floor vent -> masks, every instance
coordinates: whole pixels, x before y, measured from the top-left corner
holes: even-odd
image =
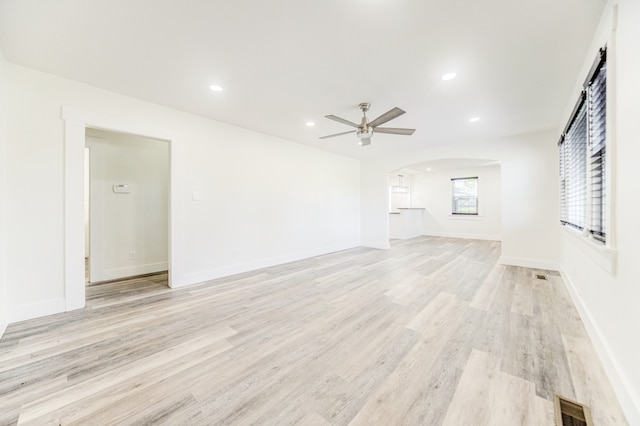
[[[545,275],[540,274],[536,274],[536,279],[541,280],[547,280],[547,276]]]
[[[556,395],[555,400],[556,426],[593,426],[593,424],[589,408],[586,406]]]

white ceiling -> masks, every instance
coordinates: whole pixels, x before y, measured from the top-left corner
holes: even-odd
[[[606,0],[268,0],[0,0],[0,49],[11,62],[134,97],[357,158],[372,158],[438,145],[482,140],[558,127]],[[354,134],[321,141],[317,137],[352,129],[323,117],[330,113],[357,122],[362,115],[356,106],[363,101],[371,102],[370,119],[398,105],[408,113],[384,126],[417,128],[414,136],[374,135],[371,146],[359,147]],[[452,81],[441,81],[441,75],[453,71],[459,75]],[[213,93],[210,84],[222,84],[225,92]],[[476,124],[467,122],[472,115],[482,117]],[[315,121],[316,127],[306,127],[305,121]]]
[[[391,175],[403,174],[407,175],[412,174],[431,173],[435,173],[459,169],[471,169],[485,167],[495,167],[500,166],[500,161],[488,159],[450,158],[444,159],[432,160],[408,165],[391,173]]]

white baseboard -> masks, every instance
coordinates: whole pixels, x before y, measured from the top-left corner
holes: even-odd
[[[173,277],[171,284],[172,289],[200,283],[224,277],[269,267],[300,260],[361,246],[358,243],[349,244],[326,247],[293,254],[269,258],[227,266],[185,275],[181,277]]]
[[[492,241],[501,241],[501,236],[499,235],[470,234],[448,233],[425,233],[424,236],[446,237],[450,238],[469,239],[483,240]]]
[[[7,317],[8,322],[11,323],[37,318],[66,311],[66,302],[64,298],[57,299],[52,299],[29,304],[21,305],[15,307],[11,307],[8,312]]]
[[[390,234],[389,237],[391,239],[396,239],[405,240],[414,238],[418,237],[423,236],[423,234],[407,235],[396,235]]]
[[[361,244],[363,247],[379,249],[389,249],[391,246],[389,242],[385,242],[364,242]]]
[[[108,269],[101,271],[91,271],[92,282],[97,282],[113,280],[128,277],[164,271],[168,270],[168,262],[158,262],[155,263],[136,265],[118,268]]]
[[[600,359],[613,387],[619,402],[630,425],[640,425],[640,401],[638,397],[634,398],[630,389],[632,389],[621,369],[613,353],[587,307],[583,303],[574,283],[565,271],[560,270],[561,275],[571,297],[578,311],[583,323]]]
[[[516,266],[539,269],[558,271],[560,268],[558,262],[546,260],[524,258],[505,256],[500,256],[498,263],[505,265]]]
[[[8,325],[8,323],[5,319],[4,317],[0,317],[0,339],[2,339],[4,332],[5,332]]]

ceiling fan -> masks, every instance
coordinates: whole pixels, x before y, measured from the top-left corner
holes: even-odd
[[[402,135],[412,135],[416,129],[398,128],[385,128],[379,126],[405,113],[402,109],[395,107],[380,116],[371,122],[368,121],[366,114],[370,107],[369,103],[364,102],[359,104],[359,108],[363,111],[363,115],[360,125],[348,120],[332,115],[325,115],[326,118],[357,128],[356,130],[329,135],[320,137],[320,139],[325,139],[352,133],[355,133],[359,139],[359,146],[370,145],[373,133],[382,133]]]

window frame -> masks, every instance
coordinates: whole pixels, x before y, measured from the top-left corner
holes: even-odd
[[[589,110],[588,123],[588,140],[587,153],[589,180],[589,218],[588,231],[591,237],[605,244],[607,239],[607,199],[608,192],[606,187],[607,181],[606,177],[608,145],[607,136],[607,110],[606,106],[607,90],[607,72],[606,49],[601,49],[599,57],[594,64],[585,83],[585,90],[587,94],[587,102]]]
[[[606,130],[608,117],[606,105],[607,89],[607,51],[606,46],[600,49],[583,85],[583,89],[558,142],[560,167],[559,174],[560,206],[560,222],[563,227],[570,227],[578,230],[589,239],[608,246],[607,229],[610,225],[607,202],[609,189],[606,175],[609,159],[608,139]]]
[[[451,215],[456,216],[479,216],[479,208],[478,185],[479,181],[478,176],[473,176],[469,177],[451,178],[451,204]],[[475,180],[475,196],[456,196],[455,189],[455,181],[465,181],[468,180]],[[475,199],[475,212],[457,212],[457,205],[456,200],[462,198]]]

